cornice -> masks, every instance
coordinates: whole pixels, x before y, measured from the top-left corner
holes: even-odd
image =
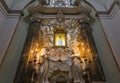
[[[30,14],[33,14],[38,12],[43,14],[46,15],[53,15],[59,13],[57,12],[61,10],[63,14],[64,13],[66,15],[76,15],[81,13],[82,12],[86,13],[87,14],[90,12],[86,10],[88,9],[86,9],[82,7],[66,8],[68,7],[52,7],[40,6],[36,6],[34,7],[28,9],[28,10]]]
[[[97,14],[100,15],[110,15],[111,13],[114,9],[117,4],[117,7],[120,3],[119,1],[114,1],[111,6],[107,11],[97,11]]]
[[[100,15],[110,15],[115,6],[115,5],[119,5],[120,3],[119,1],[114,1],[109,9],[110,10],[104,11],[97,11],[97,14]],[[4,7],[6,9],[7,13],[18,14],[22,14],[22,10],[13,10],[9,8],[4,0],[0,0],[0,1]]]
[[[7,13],[12,14],[21,14],[23,12],[20,10],[13,10],[9,8],[4,0],[0,0],[0,2],[3,6]]]
[[[116,5],[115,5],[112,10],[109,14],[99,14],[99,18],[104,19],[112,19],[113,17],[117,12],[120,8],[120,6]]]

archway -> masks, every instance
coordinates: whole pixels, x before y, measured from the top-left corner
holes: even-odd
[[[0,4],[0,6],[3,8],[0,10],[3,10],[1,14],[3,15],[3,19],[1,23],[3,28],[1,28],[0,36],[2,40],[1,41],[3,42],[0,42],[1,46],[2,49],[0,49],[1,53],[0,55],[3,56],[2,62],[2,66],[0,65],[1,70],[0,73],[0,82],[10,82],[12,83],[14,78],[15,74],[19,61],[21,54],[21,50],[23,49],[23,45],[27,34],[27,28],[29,24],[27,23],[26,22],[24,18],[29,14],[27,11],[28,7],[34,7],[34,5],[38,5],[39,3],[39,1],[37,0],[31,4],[27,4],[32,0],[23,0],[25,1],[20,0],[18,1],[20,2],[16,3],[18,0],[15,0],[16,2],[13,2],[13,0],[1,0],[0,2],[3,4]],[[92,15],[95,21],[91,23],[92,32],[93,38],[94,39],[100,61],[102,64],[103,69],[108,82],[112,83],[115,82],[117,83],[119,79],[119,64],[115,64],[117,63],[115,55],[119,55],[119,47],[117,46],[115,46],[117,41],[117,44],[119,44],[119,36],[117,40],[116,33],[118,37],[119,35],[119,27],[117,26],[111,27],[114,25],[119,25],[118,20],[117,22],[119,15],[118,9],[119,11],[119,2],[115,0],[89,0],[88,2],[92,4],[93,7],[89,9],[93,9],[94,6],[97,12],[97,16],[99,14],[103,15],[97,17],[102,17],[100,19],[102,23],[100,23],[99,18],[98,19],[94,13],[92,13]],[[14,11],[15,10],[23,10],[24,8],[24,15],[27,15],[25,16],[23,16],[19,19],[19,18],[18,12]],[[101,3],[101,1],[105,1],[108,3]],[[2,1],[6,1],[7,4],[5,5],[6,4]],[[8,24],[14,25],[12,26],[8,26]],[[113,36],[109,38],[109,34]],[[21,63],[22,61],[23,60],[27,58],[22,58]],[[108,33],[110,32],[111,29],[112,33]],[[44,0],[39,0],[42,1],[46,1]],[[79,1],[81,0],[77,0],[75,1]],[[109,29],[108,27],[107,25],[109,25]],[[22,72],[22,69],[21,71],[18,72]],[[110,73],[113,72],[114,70],[114,73]],[[41,4],[44,5],[44,3]],[[8,6],[8,8],[5,7]],[[10,73],[10,74],[8,73],[9,71]],[[19,23],[18,22],[20,19]],[[118,57],[117,59],[119,60]],[[112,65],[107,65],[110,64]],[[76,0],[72,0],[74,1]],[[112,3],[112,7],[111,5]],[[4,9],[3,7],[4,5]],[[5,10],[6,8],[6,12]],[[18,25],[16,24],[18,23]],[[102,26],[103,24],[103,28]],[[114,53],[113,51],[114,49]],[[21,56],[23,57],[25,56]],[[113,13],[114,12],[116,13]],[[103,18],[104,17],[106,18]],[[7,33],[8,32],[10,33]]]
[[[91,13],[91,9],[90,8],[86,8],[84,7],[80,4],[77,8],[71,7],[73,8],[61,7],[53,8],[49,7],[45,7],[40,5],[33,7],[28,8],[29,13],[31,13],[25,18],[31,22],[31,26],[30,24],[27,40],[27,42],[25,45],[25,49],[23,50],[23,54],[20,60],[27,59],[22,62],[18,68],[18,72],[21,70],[25,72],[18,74],[17,72],[16,76],[15,82],[20,80],[24,82],[39,81],[40,80],[47,82],[49,78],[48,76],[50,76],[47,74],[52,74],[51,70],[52,72],[54,69],[54,65],[56,68],[56,70],[65,71],[69,73],[73,73],[71,75],[71,79],[72,79],[79,82],[83,79],[82,74],[83,76],[83,72],[87,72],[88,69],[90,74],[92,72],[90,79],[96,81],[105,81],[105,78],[100,64],[98,55],[97,51],[92,34],[92,31],[90,27],[90,23],[92,18],[89,13]],[[61,45],[55,46],[53,41],[57,41],[57,37],[55,32],[59,32],[56,34],[62,38],[62,42],[66,41],[66,44],[62,46]],[[74,69],[70,70],[71,66],[76,67],[77,70]],[[81,76],[80,80],[78,74],[77,76],[77,71]],[[25,78],[21,78],[24,75],[26,75]],[[20,79],[19,77],[16,77],[20,75]],[[76,75],[75,79],[74,75]],[[67,62],[70,61],[69,63]],[[75,65],[78,64],[80,65]],[[22,65],[23,67],[20,66]],[[59,68],[62,67],[64,68]],[[70,72],[73,71],[75,72]]]

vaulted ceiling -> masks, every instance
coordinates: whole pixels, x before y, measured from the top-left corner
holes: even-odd
[[[30,4],[30,2],[34,2],[38,3],[36,2],[40,1],[44,3],[48,4],[50,0],[6,0],[5,1],[8,5],[8,7],[14,10],[20,10],[24,9],[26,5]],[[90,4],[98,11],[105,11],[110,8],[110,7],[113,2],[114,1],[116,0],[81,0],[82,1],[84,1]],[[72,4],[73,3],[76,1],[80,1],[80,0],[71,0]]]

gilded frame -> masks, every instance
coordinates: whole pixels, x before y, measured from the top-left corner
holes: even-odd
[[[54,34],[54,47],[67,47],[67,39],[66,32],[62,31],[56,31]]]

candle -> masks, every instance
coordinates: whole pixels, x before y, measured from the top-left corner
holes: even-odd
[[[88,54],[88,59],[90,62],[90,50],[89,49],[87,50]]]
[[[32,56],[34,52],[32,49],[30,52],[30,59],[32,59]]]

